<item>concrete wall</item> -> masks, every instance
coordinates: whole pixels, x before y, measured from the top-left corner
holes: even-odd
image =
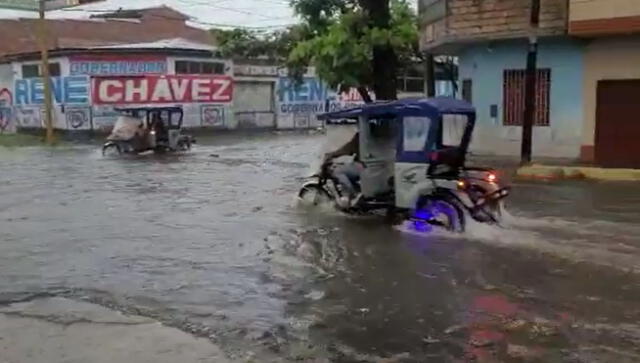
[[[519,155],[520,149],[522,128],[518,126],[503,126],[503,70],[508,69],[525,69],[526,64],[527,44],[525,40],[478,44],[465,49],[460,54],[460,79],[472,79],[473,83],[472,87],[473,101],[478,113],[478,124],[472,145],[472,150],[481,153],[487,153],[499,155]],[[583,109],[581,99],[577,95],[581,94],[583,68],[583,43],[567,40],[545,40],[540,44],[539,57],[539,68],[551,68],[550,111],[550,127],[534,127],[533,151],[535,156],[564,157],[574,158],[579,156],[582,132]],[[491,118],[490,109],[492,105],[497,105],[498,111],[497,119]]]
[[[640,79],[640,36],[628,36],[630,37],[602,38],[593,41],[586,46],[584,66],[585,72],[582,94],[584,100],[583,104],[584,124],[582,131],[583,157],[587,161],[592,158],[595,141],[596,110],[597,100],[597,87],[598,81],[605,80]]]
[[[276,116],[275,103],[277,78],[254,77],[239,76],[235,77],[233,111],[238,128],[263,129],[276,129]]]

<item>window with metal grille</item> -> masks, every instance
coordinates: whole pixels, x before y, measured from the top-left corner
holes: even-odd
[[[22,65],[22,78],[37,78],[42,77],[41,68],[39,64],[29,64],[25,65]],[[60,63],[49,63],[49,72],[51,77],[57,77],[61,76],[61,70]]]
[[[470,79],[464,79],[462,83],[462,99],[470,103],[474,102],[473,101],[472,92],[472,80]]]
[[[522,126],[524,118],[526,70],[504,70],[503,98],[503,124],[507,126]],[[549,116],[551,69],[538,69],[536,81],[535,103],[534,126],[549,126]]]
[[[225,74],[225,64],[220,62],[207,62],[185,61],[175,61],[175,68],[176,74]]]

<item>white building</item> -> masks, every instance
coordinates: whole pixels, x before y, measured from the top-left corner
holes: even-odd
[[[114,124],[119,108],[157,106],[181,106],[185,114],[185,126],[191,128],[236,128],[232,107],[233,101],[233,69],[230,61],[218,58],[215,47],[182,39],[168,39],[155,42],[93,47],[82,49],[56,49],[51,52],[50,65],[54,106],[54,128],[62,130],[107,130]],[[0,64],[0,102],[5,128],[26,129],[43,127],[43,113],[44,93],[38,52],[5,57]]]

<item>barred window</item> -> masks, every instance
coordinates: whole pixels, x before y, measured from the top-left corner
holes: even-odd
[[[506,126],[522,126],[524,118],[526,70],[504,70],[503,100],[503,124]],[[538,69],[536,81],[535,104],[534,126],[549,126],[549,117],[551,69]]]
[[[26,79],[27,78],[38,78],[42,77],[41,68],[39,64],[28,64],[26,65],[22,65],[22,77]],[[61,70],[60,63],[49,63],[49,72],[51,77],[57,77],[61,76]]]
[[[176,74],[225,74],[225,64],[221,62],[208,62],[186,61],[175,61],[175,70]]]

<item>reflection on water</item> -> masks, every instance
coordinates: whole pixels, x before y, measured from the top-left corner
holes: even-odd
[[[0,298],[6,301],[35,293],[66,294],[136,311],[222,343],[231,354],[241,355],[249,347],[260,354],[308,361],[322,356],[337,361],[374,361],[376,357],[395,357],[401,361],[446,361],[497,356],[502,358],[528,354],[539,360],[618,361],[637,357],[640,286],[634,273],[639,261],[638,189],[635,185],[574,184],[517,184],[508,208],[511,214],[504,229],[473,224],[466,236],[438,232],[425,236],[391,228],[378,218],[348,217],[327,208],[319,211],[296,207],[294,195],[322,146],[322,136],[234,136],[205,139],[190,154],[103,159],[97,147],[85,146],[49,151],[38,148],[1,150],[0,160],[3,176],[0,186],[0,227],[4,234],[0,249]]]

